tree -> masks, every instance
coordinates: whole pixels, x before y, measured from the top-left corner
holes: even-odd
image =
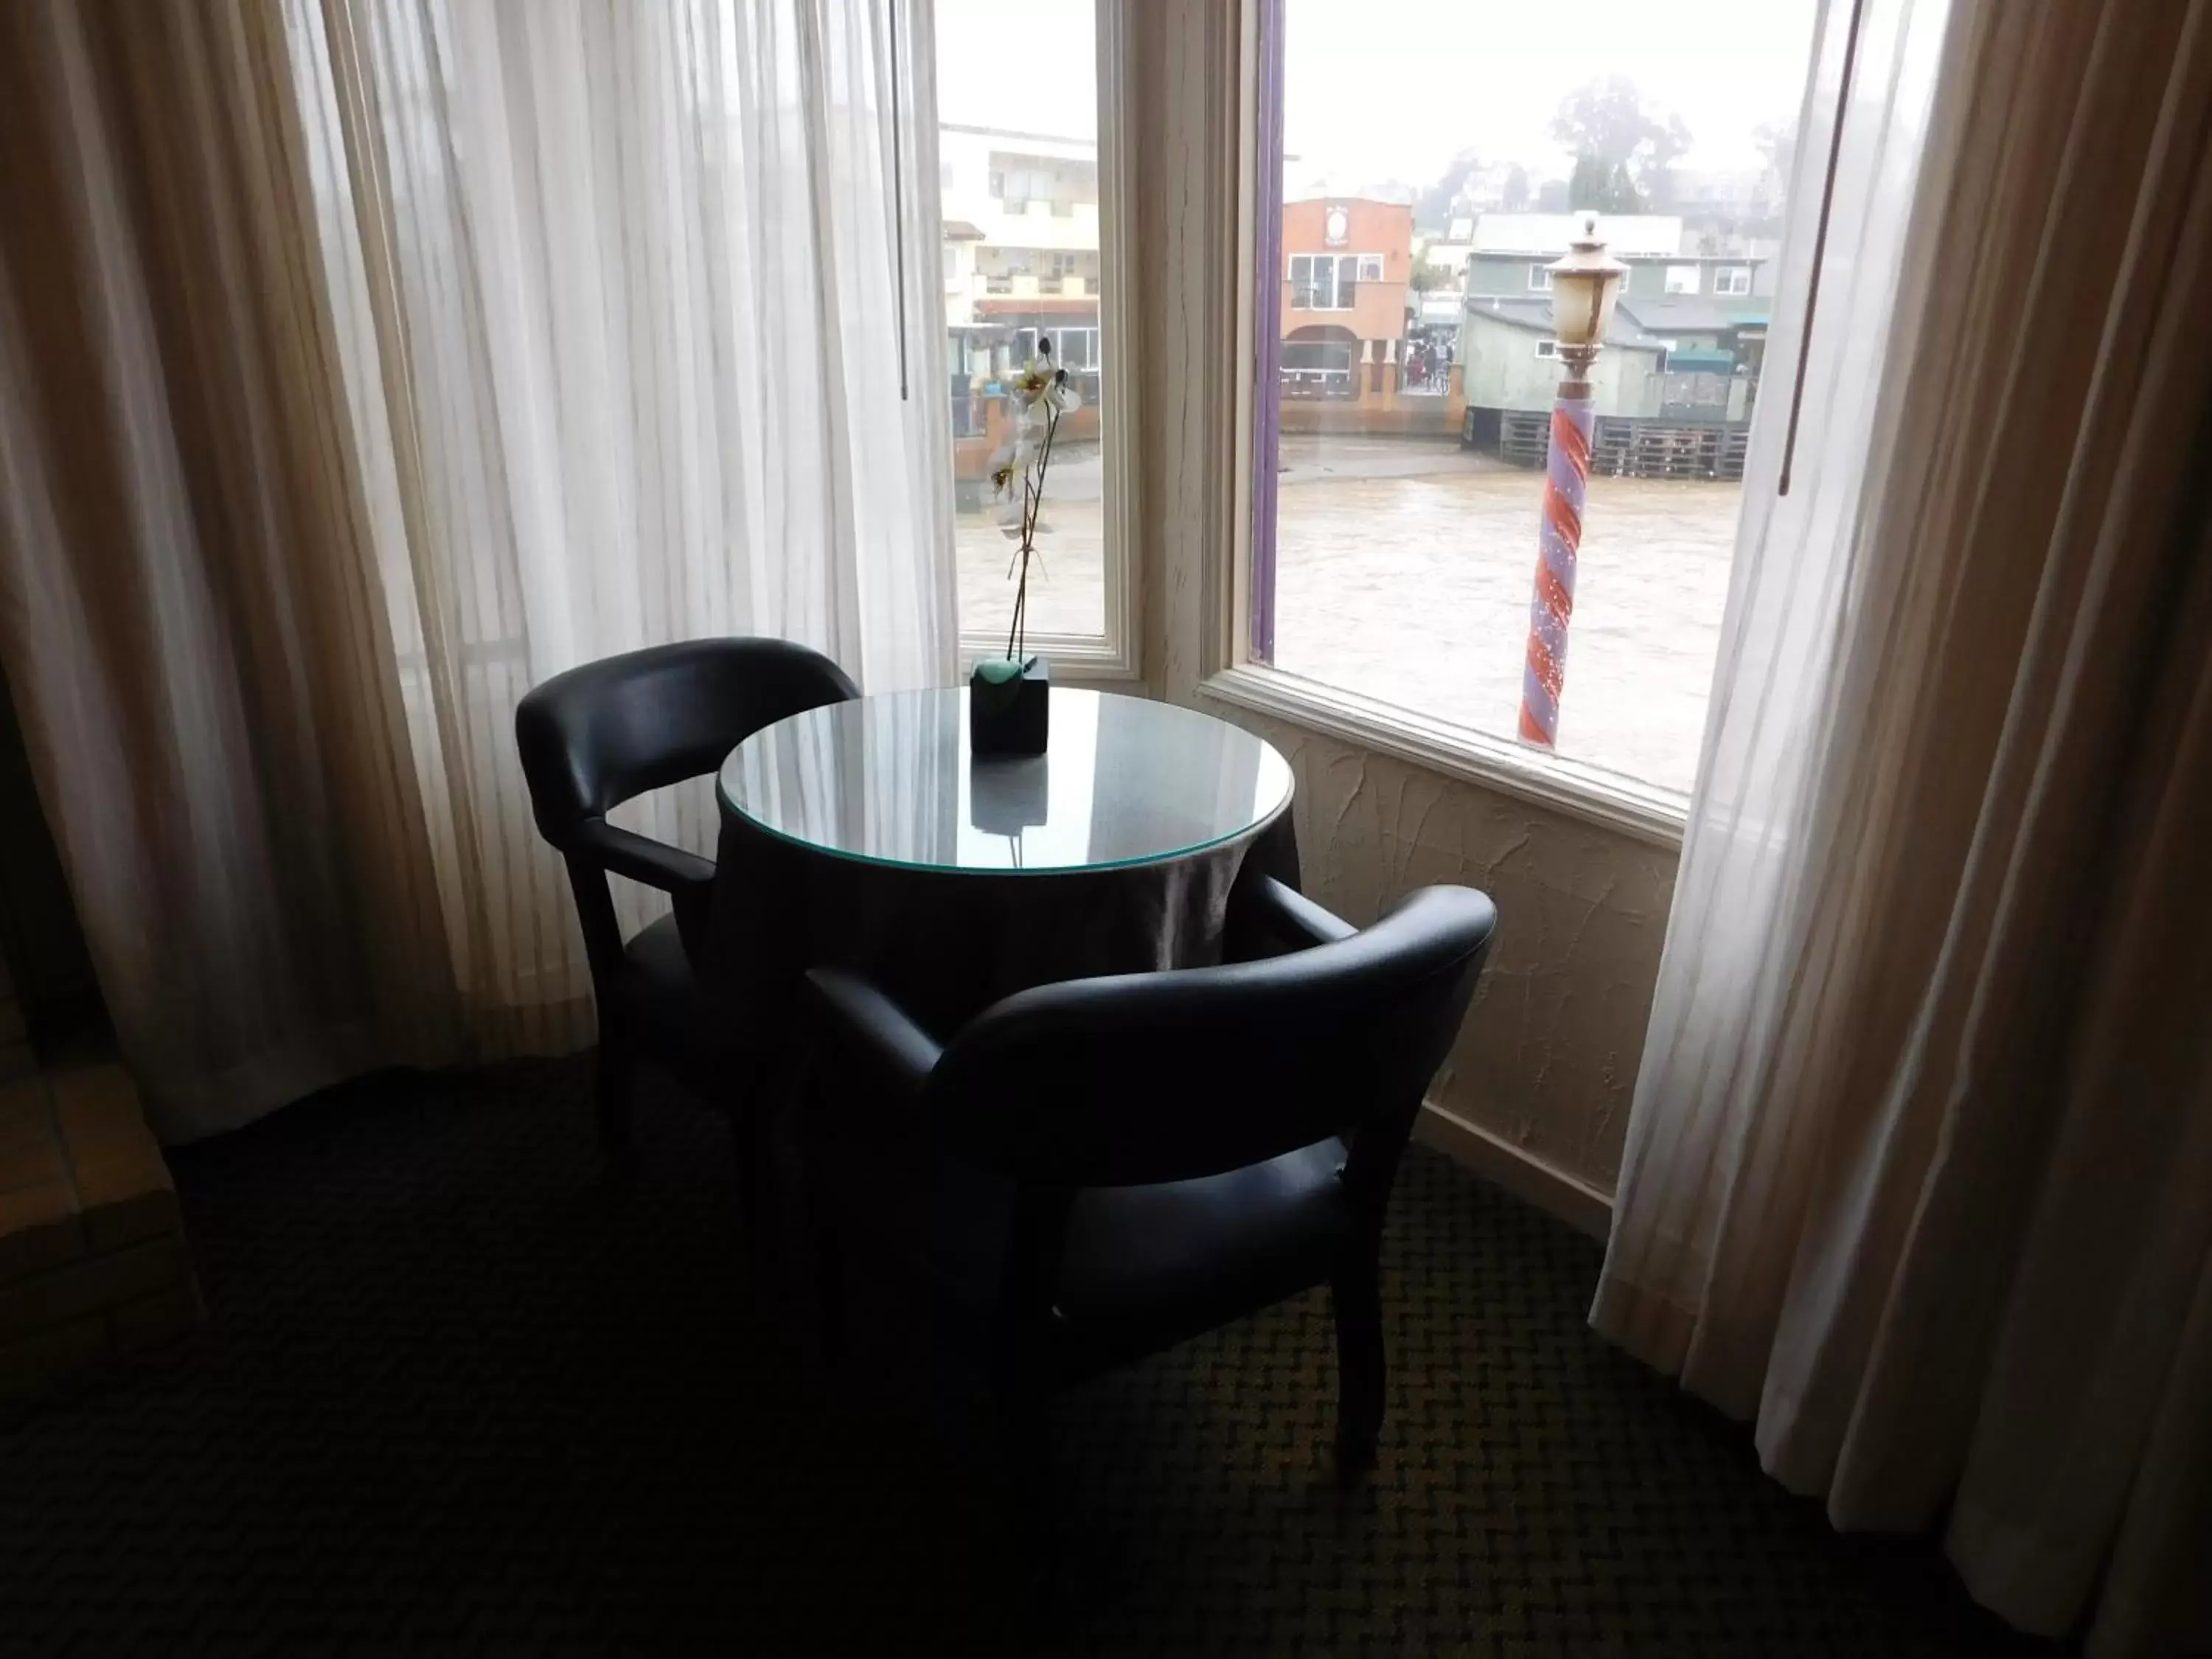
[[[1414,262],[1409,281],[1409,288],[1417,294],[1425,294],[1449,287],[1454,280],[1453,273],[1443,267],[1432,264],[1423,258]]]
[[[1778,216],[1785,203],[1794,167],[1798,137],[1795,119],[1786,122],[1765,121],[1754,128],[1752,136],[1765,162],[1756,195],[1765,216]]]
[[[1646,203],[1664,206],[1672,198],[1671,163],[1690,146],[1691,133],[1680,118],[1649,105],[1634,83],[1625,76],[1615,76],[1591,81],[1563,100],[1552,126],[1553,136],[1577,159],[1573,206],[1603,206],[1583,199],[1586,191],[1620,200],[1625,193],[1636,205],[1610,211],[1634,211]]]
[[[1586,155],[1577,157],[1568,186],[1569,210],[1591,210],[1612,214],[1634,214],[1642,210],[1642,202],[1625,166]]]
[[[1531,192],[1530,179],[1525,168],[1516,163],[1510,167],[1503,188],[1504,207],[1510,211],[1519,211],[1528,206]]]
[[[1481,166],[1476,151],[1464,149],[1455,155],[1437,182],[1415,195],[1413,204],[1416,228],[1439,231],[1448,227],[1453,204],[1468,178]]]

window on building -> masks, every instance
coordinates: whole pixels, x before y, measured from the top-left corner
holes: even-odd
[[[1078,377],[1083,405],[1057,431],[1038,563],[1031,567],[1027,626],[1032,646],[1062,659],[1118,645],[1109,637],[1109,615],[1119,617],[1120,561],[1108,538],[1107,489],[1118,461],[1106,442],[1112,388],[1104,372],[1099,225],[1097,0],[1024,0],[1019,23],[1026,58],[1052,64],[1052,98],[1010,121],[1006,105],[1007,12],[1002,0],[934,0],[939,141],[947,189],[955,173],[988,179],[988,193],[1014,221],[945,204],[945,221],[965,220],[963,235],[983,232],[973,255],[981,292],[947,292],[954,488],[959,617],[969,655],[1004,644],[1015,592],[1006,576],[1008,541],[1002,534],[988,480],[993,455],[1012,434],[1001,377],[1049,337],[1059,362]],[[945,247],[948,277],[957,256]]]
[[[1099,368],[1098,347],[1100,331],[1097,326],[1056,326],[1047,325],[1015,330],[1012,341],[1012,356],[1025,358],[1036,353],[1040,337],[1051,340],[1055,360],[1072,373],[1088,375]]]
[[[1745,296],[1751,293],[1752,272],[1748,266],[1723,266],[1716,269],[1713,292],[1718,296]]]
[[[1355,306],[1361,281],[1381,281],[1383,256],[1379,254],[1354,255],[1292,254],[1289,258],[1290,306],[1297,310],[1350,310]]]
[[[1690,135],[1677,167],[1720,175],[1757,150],[1762,125],[1786,127],[1803,100],[1816,0],[1731,8],[1725,61],[1683,54],[1679,9],[1607,0],[1571,42],[1494,0],[1446,7],[1432,0],[1281,0],[1281,78],[1263,82],[1260,131],[1279,131],[1283,149],[1260,168],[1274,200],[1344,203],[1354,224],[1404,223],[1407,246],[1359,237],[1386,270],[1408,270],[1412,239],[1451,228],[1419,216],[1419,204],[1461,184],[1451,158],[1470,153],[1526,173],[1536,210],[1482,204],[1462,237],[1476,248],[1470,295],[1451,333],[1431,327],[1363,343],[1330,311],[1346,303],[1339,267],[1284,237],[1310,234],[1308,209],[1266,226],[1255,268],[1289,284],[1255,301],[1277,327],[1255,352],[1249,657],[1282,672],[1285,696],[1340,701],[1369,723],[1396,712],[1431,744],[1459,737],[1472,755],[1519,739],[1553,407],[1565,368],[1551,334],[1550,263],[1567,252],[1572,154],[1556,133],[1625,85],[1644,119]],[[1669,354],[1626,296],[1594,372],[1596,455],[1581,517],[1579,561],[1552,752],[1560,760],[1685,794],[1692,785],[1736,533],[1748,428],[1756,411],[1755,359],[1691,335],[1669,373]],[[1717,233],[1778,237],[1786,207],[1773,202],[1756,222],[1720,209],[1603,215],[1599,232],[1634,270],[1635,299],[1698,294],[1701,239]],[[1405,41],[1419,41],[1424,83],[1455,88],[1443,106],[1407,119],[1402,71]],[[1715,266],[1715,293],[1748,291],[1748,263]],[[1341,191],[1355,179],[1403,181],[1370,204]],[[1656,184],[1632,154],[1620,166],[1646,197]]]
[[[1339,308],[1336,295],[1336,276],[1339,261],[1334,256],[1295,255],[1291,258],[1291,307],[1299,310],[1331,310]]]
[[[949,285],[957,283],[961,273],[960,252],[957,245],[947,243],[941,249],[944,281]]]

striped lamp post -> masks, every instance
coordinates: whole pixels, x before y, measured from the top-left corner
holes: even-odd
[[[1551,265],[1553,323],[1559,357],[1567,364],[1567,377],[1558,386],[1553,416],[1518,734],[1524,743],[1550,750],[1555,744],[1594,428],[1594,399],[1587,373],[1601,346],[1626,266],[1608,255],[1596,233],[1596,216],[1585,214],[1568,254]]]

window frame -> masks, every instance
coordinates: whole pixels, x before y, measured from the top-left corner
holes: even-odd
[[[1748,296],[1752,293],[1753,267],[1747,264],[1715,266],[1712,294],[1717,297],[1741,298]],[[1740,279],[1741,286],[1735,285]]]
[[[1287,278],[1292,293],[1290,309],[1316,312],[1330,312],[1350,309],[1336,303],[1340,289],[1340,256],[1332,253],[1304,252],[1286,255]],[[1328,303],[1325,305],[1308,301],[1302,302],[1297,296],[1303,292],[1310,295],[1319,294],[1318,276],[1324,268],[1328,273]],[[1302,289],[1297,270],[1302,263],[1309,274]]]
[[[1049,662],[1054,679],[1064,684],[1127,687],[1142,678],[1140,629],[1142,574],[1135,550],[1138,454],[1136,406],[1140,398],[1135,239],[1128,234],[1139,209],[1131,190],[1134,174],[1127,143],[1129,105],[1136,94],[1124,9],[1116,0],[1095,0],[1097,118],[1098,318],[1094,366],[1103,384],[1114,389],[1102,408],[1103,617],[1098,635],[1028,631],[1027,645]],[[957,635],[961,675],[975,658],[1004,652],[1004,631],[963,629]]]
[[[1261,113],[1260,15],[1268,0],[1240,0],[1206,29],[1211,74],[1195,74],[1165,95],[1168,122],[1192,143],[1189,164],[1208,172],[1193,194],[1191,226],[1212,228],[1161,275],[1157,299],[1188,313],[1197,349],[1176,372],[1182,395],[1204,412],[1192,442],[1170,446],[1146,482],[1176,508],[1155,579],[1164,584],[1159,660],[1147,665],[1147,688],[1170,699],[1247,713],[1399,758],[1665,849],[1679,848],[1686,823],[1688,798],[1674,791],[1303,678],[1252,659],[1251,624],[1257,359],[1253,349],[1261,264],[1259,137]],[[1171,580],[1182,557],[1197,560],[1199,581]],[[1160,374],[1146,382],[1151,397],[1167,395]]]
[[[1547,263],[1532,262],[1528,268],[1528,291],[1548,293],[1553,289],[1553,274]]]
[[[1695,263],[1669,263],[1663,267],[1662,294],[1669,297],[1694,297],[1703,295],[1702,267]],[[1686,280],[1688,287],[1677,286],[1678,281]]]
[[[1285,254],[1285,278],[1292,291],[1290,309],[1319,312],[1349,312],[1357,308],[1358,289],[1369,282],[1380,283],[1387,279],[1380,274],[1371,277],[1362,274],[1371,262],[1378,273],[1385,268],[1386,256],[1381,253],[1349,253],[1308,251]],[[1329,305],[1301,304],[1297,298],[1301,290],[1297,271],[1302,261],[1311,273],[1326,265],[1330,270]],[[1304,290],[1310,294],[1317,289],[1310,279]],[[1346,266],[1352,267],[1352,276],[1346,276]]]

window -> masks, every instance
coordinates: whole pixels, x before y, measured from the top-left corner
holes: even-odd
[[[1094,327],[1062,328],[1054,337],[1057,354],[1061,363],[1072,372],[1094,371],[1099,367],[1098,349],[1099,331]]]
[[[1282,75],[1260,89],[1259,131],[1281,133],[1280,155],[1261,158],[1258,201],[1285,204],[1263,217],[1256,270],[1281,284],[1274,337],[1259,342],[1252,412],[1248,659],[1279,672],[1270,706],[1335,704],[1348,724],[1370,729],[1395,719],[1427,748],[1456,744],[1479,769],[1518,738],[1553,402],[1565,367],[1552,336],[1550,264],[1568,252],[1578,157],[1557,135],[1581,131],[1609,143],[1601,117],[1630,99],[1642,121],[1687,131],[1680,173],[1758,154],[1764,124],[1786,128],[1804,94],[1816,0],[1729,6],[1726,68],[1681,51],[1678,11],[1608,0],[1569,43],[1492,0],[1449,6],[1434,0],[1281,0]],[[1747,294],[1753,263],[1707,262],[1697,251],[1716,234],[1778,239],[1787,204],[1702,206],[1633,149],[1607,172],[1647,201],[1672,189],[1665,213],[1603,213],[1598,232],[1634,273],[1594,373],[1595,428],[1553,746],[1565,787],[1600,788],[1607,771],[1639,800],[1692,785],[1741,502],[1741,469],[1759,388],[1741,355],[1705,342],[1731,337],[1662,320],[1689,295]],[[1412,240],[1449,225],[1468,216],[1470,291],[1452,320],[1419,316],[1359,298],[1364,284],[1409,269]],[[1409,119],[1402,74],[1355,72],[1379,58],[1402,70],[1407,42],[1417,42],[1422,85],[1451,88],[1449,98]],[[1346,209],[1354,257],[1347,270],[1323,240],[1322,206]],[[1518,169],[1529,186],[1510,213],[1487,179]],[[1414,397],[1442,361],[1464,397]],[[1685,338],[1674,372],[1654,325]],[[1550,765],[1543,748],[1522,745],[1521,767]],[[1346,184],[1390,180],[1363,199]],[[1453,157],[1482,156],[1474,174]]]
[[[1332,310],[1340,308],[1336,295],[1336,275],[1339,261],[1334,256],[1294,255],[1291,259],[1291,307],[1301,310]]]
[[[1071,372],[1081,375],[1097,372],[1099,366],[1098,349],[1100,330],[1094,326],[1028,327],[1014,331],[1010,358],[1025,358],[1036,353],[1039,337],[1050,339],[1056,361]]]
[[[1052,98],[1008,118],[1006,11],[1003,0],[935,0],[937,95],[947,229],[969,239],[978,283],[952,285],[958,255],[946,244],[947,312],[959,617],[967,654],[979,654],[994,636],[1002,649],[1014,594],[989,477],[992,457],[1013,432],[1001,379],[1048,337],[1083,394],[1080,408],[1063,420],[1056,435],[1037,565],[1030,572],[1028,627],[1031,641],[1060,662],[1122,651],[1122,566],[1109,544],[1109,508],[1116,461],[1111,448],[1112,387],[1103,359],[1112,271],[1102,264],[1099,143],[1100,0],[1024,0],[1019,16],[1024,59],[1051,64]],[[954,176],[988,179],[988,203],[950,198]]]
[[[946,243],[941,248],[944,281],[950,286],[957,283],[961,273],[959,249],[957,245]]]
[[[1361,281],[1382,281],[1382,254],[1352,255],[1291,254],[1289,260],[1290,307],[1297,310],[1350,310],[1355,306]]]

